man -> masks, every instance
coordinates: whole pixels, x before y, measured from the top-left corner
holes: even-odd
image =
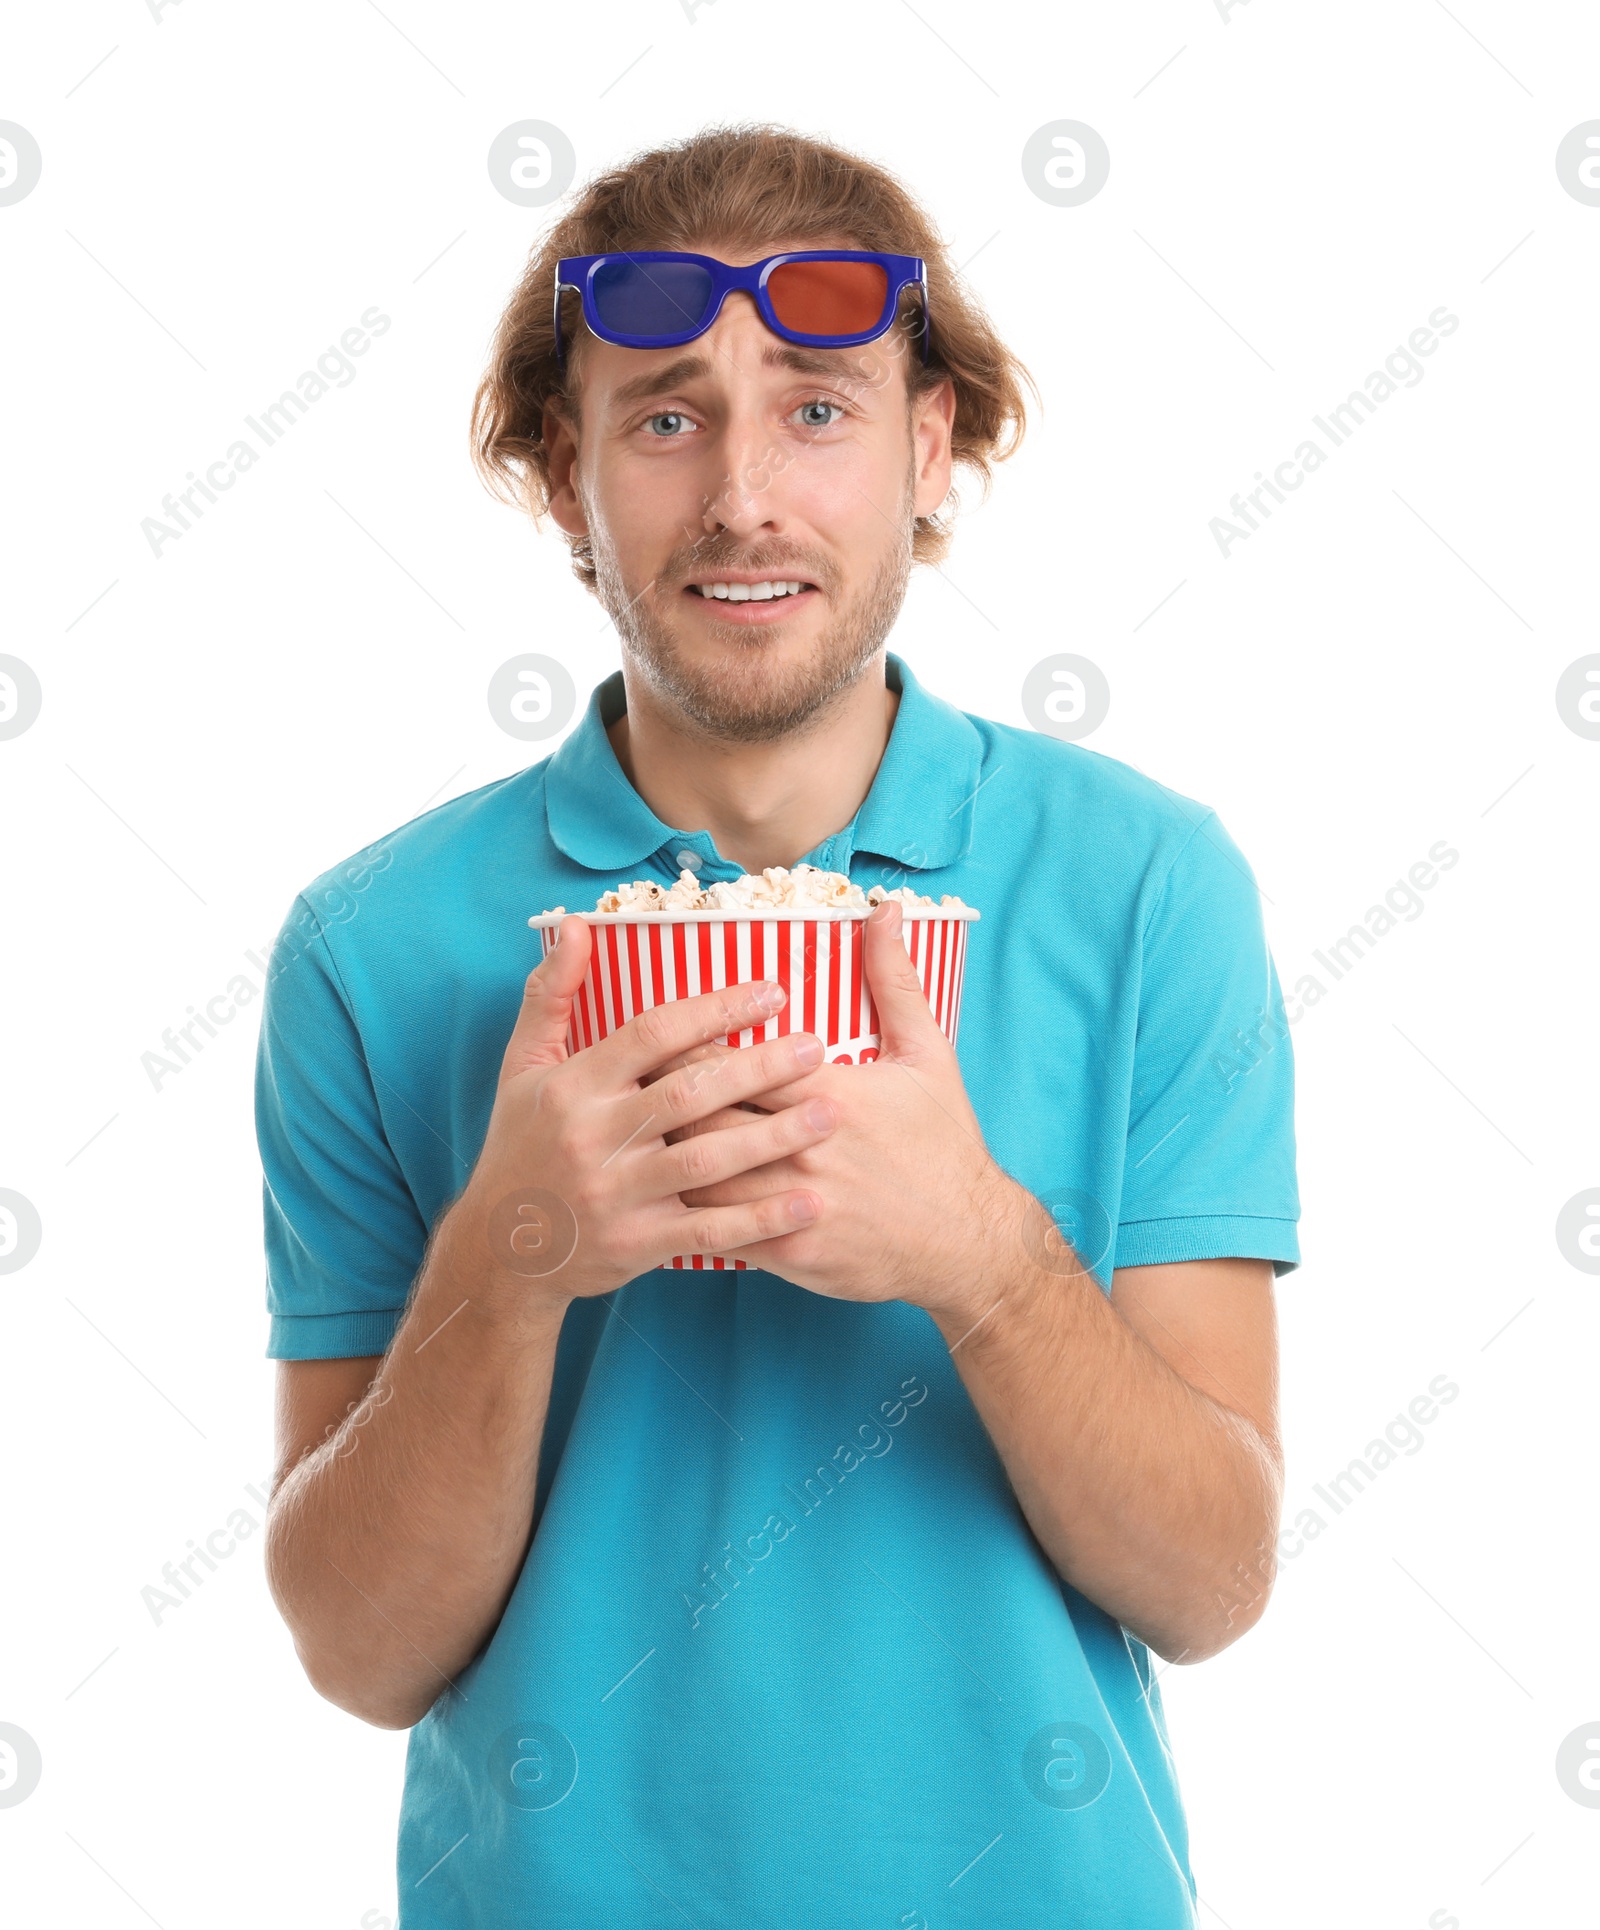
[[[772,129],[731,129],[644,155],[591,185],[538,250],[502,325],[475,419],[478,460],[557,524],[622,639],[622,660],[554,756],[423,815],[308,887],[278,942],[261,1046],[259,1108],[280,1426],[268,1572],[312,1683],[367,1722],[411,1731],[398,1853],[405,1930],[525,1926],[1039,1926],[1164,1930],[1194,1923],[1194,1878],[1154,1664],[1214,1656],[1258,1618],[1271,1587],[1281,1494],[1273,1277],[1298,1262],[1289,1045],[1251,873],[1213,814],[1102,755],[955,709],[885,647],[913,562],[942,554],[953,463],[984,472],[1022,428],[1021,372],[957,282],[928,220],[896,182],[851,154]],[[636,879],[717,878],[802,862],[974,904],[958,1055],[932,1022],[891,904],[865,933],[884,1051],[872,1066],[827,1065],[801,1030],[738,1051],[718,1042],[770,1011],[753,987],[657,1009],[569,1059],[563,1041],[591,938],[576,914],[538,968],[527,917]],[[510,1232],[540,1205],[573,1236],[530,1256]],[[681,1251],[738,1254],[750,1270],[662,1270]],[[795,251],[812,259],[788,283],[739,271]]]

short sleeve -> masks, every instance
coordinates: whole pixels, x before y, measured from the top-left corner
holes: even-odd
[[[1176,857],[1150,914],[1144,936],[1127,1149],[1114,1258],[1116,1267],[1222,1257],[1269,1258],[1278,1276],[1299,1264],[1292,1053],[1282,994],[1264,934],[1258,889],[1250,867],[1213,812],[1206,814]]]
[[[256,1069],[256,1128],[263,1174],[264,1229],[270,1333],[267,1354],[274,1359],[347,1358],[383,1354],[391,1340],[426,1247],[426,1225],[384,1132],[371,1069],[321,922],[302,896],[277,937],[270,956]]]

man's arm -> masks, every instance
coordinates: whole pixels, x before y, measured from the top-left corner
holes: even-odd
[[[684,1186],[761,1167],[826,1137],[832,1120],[746,1115],[740,1131],[668,1145],[665,1136],[822,1058],[816,1036],[799,1032],[645,1083],[664,1061],[771,1015],[781,1001],[758,1005],[753,987],[704,994],[647,1011],[572,1058],[564,1045],[573,996],[587,968],[591,936],[576,914],[562,926],[562,940],[528,979],[522,1011],[508,1044],[483,1150],[463,1193],[440,1219],[397,1332],[369,1381],[369,1362],[300,1364],[284,1369],[279,1468],[267,1524],[267,1577],[311,1682],[329,1699],[380,1727],[407,1727],[419,1720],[491,1637],[518,1578],[532,1536],[538,1462],[560,1329],[571,1300],[605,1294],[696,1241],[732,1248],[794,1225],[794,1190],[768,1182],[748,1201],[711,1215],[690,1213],[678,1196]]]
[[[1000,1252],[985,1270],[987,1303],[956,1312],[931,1309],[1039,1543],[1064,1579],[1170,1662],[1203,1660],[1225,1648],[1259,1618],[1273,1582],[1283,1480],[1277,1412],[1277,1350],[1272,1264],[1260,1259],[1213,1259],[1116,1270],[1110,1298],[1062,1244],[1044,1207],[1002,1174],[992,1237]],[[1062,1271],[1039,1263],[1041,1251],[1061,1257]]]
[[[823,1205],[807,1228],[741,1250],[743,1257],[809,1290],[860,1301],[900,1299],[921,1307],[937,1322],[1036,1537],[1062,1577],[1168,1660],[1196,1661],[1221,1651],[1260,1616],[1273,1578],[1282,1484],[1276,1403],[1276,1336],[1270,1260],[1219,1259],[1118,1269],[1110,1299],[1063,1240],[1047,1208],[988,1154],[952,1048],[937,1026],[900,936],[894,902],[866,925],[866,966],[880,1014],[882,1052],[872,1066],[829,1066],[759,1095],[761,1106],[791,1107],[821,1097],[839,1113],[838,1131],[775,1166],[684,1193],[686,1205],[719,1208],[781,1181],[809,1187]],[[713,1139],[744,1116],[731,1106],[687,1130]]]
[[[382,1728],[409,1728],[451,1684],[499,1622],[531,1538],[538,1459],[565,1299],[522,1291],[538,1281],[496,1282],[458,1250],[459,1228],[447,1214],[394,1342],[382,1359],[279,1363],[279,1459],[268,1526],[268,1580],[313,1687],[336,1704]]]

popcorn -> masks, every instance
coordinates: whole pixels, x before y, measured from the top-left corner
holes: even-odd
[[[867,911],[893,898],[907,906],[967,909],[960,897],[945,893],[938,900],[904,886],[891,889],[876,884],[864,891],[844,874],[803,863],[791,869],[781,866],[766,867],[760,874],[742,874],[739,878],[702,885],[692,870],[684,868],[670,888],[646,879],[623,883],[601,895],[594,909],[597,913],[720,910],[751,914],[775,910],[848,909]]]
[[[722,1036],[734,1047],[783,1036],[792,1029],[816,1033],[830,1065],[870,1065],[882,1055],[881,1025],[871,973],[865,967],[867,915],[891,897],[907,908],[899,934],[934,1021],[953,1047],[956,1043],[970,928],[982,915],[952,893],[935,900],[908,887],[857,886],[844,874],[801,863],[704,885],[687,866],[669,887],[647,879],[621,883],[600,895],[589,925],[592,952],[572,999],[565,1046],[571,1055],[590,1048],[651,1008],[767,978],[779,984],[789,997],[779,1013]],[[737,1253],[673,1255],[659,1265],[676,1270],[738,1270],[749,1265]],[[559,905],[528,919],[549,958],[567,909]]]

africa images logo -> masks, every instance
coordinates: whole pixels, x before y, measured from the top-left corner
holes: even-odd
[[[1381,367],[1368,373],[1362,388],[1352,390],[1343,401],[1311,419],[1330,447],[1308,436],[1268,475],[1257,469],[1255,488],[1234,494],[1229,505],[1232,518],[1213,516],[1208,526],[1225,561],[1235,545],[1248,539],[1273,512],[1267,498],[1282,505],[1288,501],[1287,491],[1296,490],[1329,459],[1332,452],[1350,439],[1397,390],[1397,385],[1412,389],[1421,383],[1426,372],[1419,358],[1435,354],[1441,340],[1456,332],[1460,320],[1442,304],[1429,314],[1426,325],[1412,330],[1405,345],[1396,345]]]
[[[310,368],[257,415],[246,415],[243,422],[262,446],[259,451],[249,437],[241,435],[201,475],[190,469],[186,487],[163,496],[161,517],[146,516],[140,527],[156,559],[160,561],[165,545],[178,541],[205,513],[204,505],[212,505],[260,460],[265,451],[283,438],[332,387],[348,388],[359,372],[353,359],[368,353],[373,341],[387,332],[392,321],[374,305],[362,312],[358,325],[344,330],[337,345],[330,343]]]
[[[784,1483],[788,1512],[781,1508],[768,1514],[759,1530],[744,1536],[738,1546],[726,1542],[718,1565],[702,1562],[702,1575],[693,1592],[681,1591],[692,1629],[699,1629],[705,1611],[720,1608],[744,1577],[756,1573],[756,1564],[769,1558],[777,1545],[785,1541],[829,1498],[850,1474],[888,1453],[894,1445],[893,1430],[903,1424],[910,1409],[923,1403],[929,1390],[919,1376],[913,1373],[902,1381],[898,1397],[880,1403],[881,1424],[876,1418],[858,1424],[854,1442],[843,1442],[796,1487]]]

